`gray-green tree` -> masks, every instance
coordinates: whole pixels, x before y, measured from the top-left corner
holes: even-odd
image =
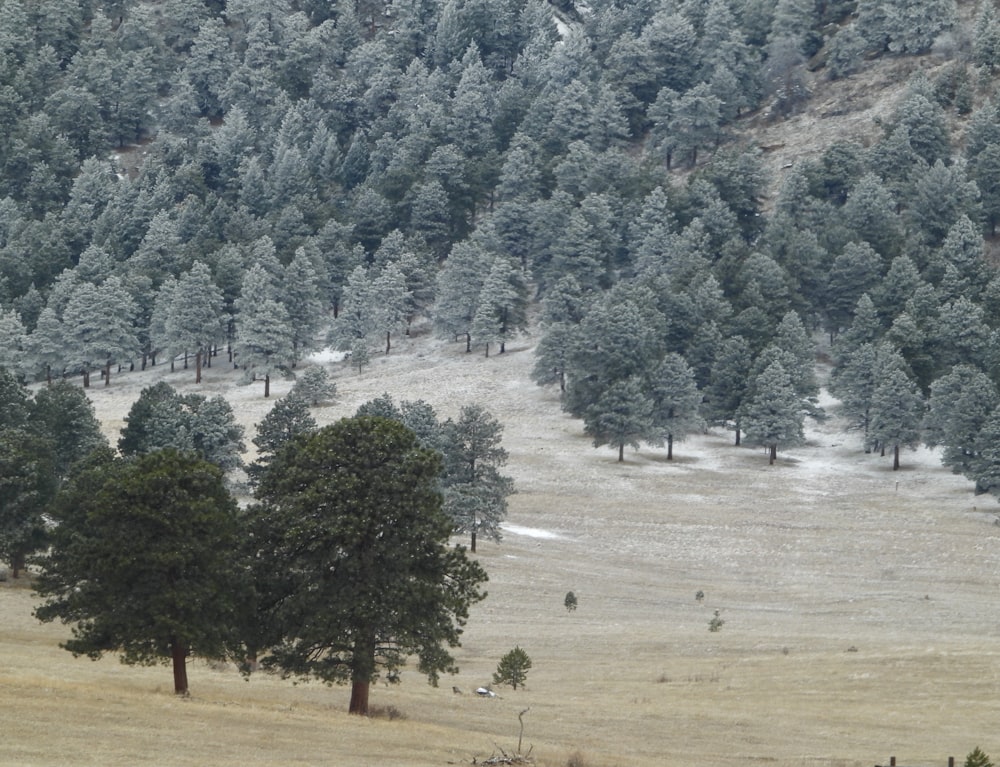
[[[884,449],[891,446],[893,454],[893,471],[898,470],[900,466],[899,454],[901,446],[914,448],[920,444],[920,430],[925,408],[924,401],[916,384],[903,370],[894,369],[887,372],[877,383],[872,395],[870,437]]]
[[[656,435],[667,444],[667,460],[673,460],[673,442],[683,440],[687,435],[700,429],[704,424],[699,412],[702,396],[697,386],[694,371],[681,355],[668,352],[653,373],[650,395],[653,402],[651,425],[651,436]]]
[[[979,455],[980,433],[987,420],[1000,403],[1000,394],[992,380],[979,369],[968,365],[957,365],[949,372],[932,383],[922,426],[924,443],[931,448],[942,446],[942,463],[957,473],[969,476],[974,474]]]
[[[221,290],[215,285],[209,267],[197,260],[189,271],[182,273],[172,291],[169,309],[165,319],[166,346],[174,352],[183,352],[186,360],[188,352],[195,352],[195,384],[201,383],[203,365],[210,366],[215,343],[223,337],[227,323],[224,313],[224,298]]]
[[[619,462],[624,462],[624,449],[626,445],[638,449],[641,442],[649,439],[653,433],[653,404],[648,397],[641,379],[635,375],[627,378],[615,380],[602,390],[598,397],[583,413],[584,431],[593,438],[594,446],[610,445],[617,448]]]
[[[799,445],[804,441],[803,425],[805,404],[795,388],[789,375],[780,362],[775,361],[757,375],[752,384],[753,392],[743,406],[742,422],[747,441],[767,448],[770,465],[776,460],[778,449]]]
[[[475,552],[480,535],[498,543],[502,538],[501,525],[507,514],[509,496],[515,492],[513,480],[500,472],[509,457],[502,445],[503,425],[482,406],[473,404],[462,407],[458,420],[448,419],[441,427],[440,448],[445,457],[444,494],[444,510],[452,520],[455,532],[470,534],[470,551]]]
[[[520,686],[524,686],[528,672],[532,666],[532,662],[529,656],[520,646],[516,645],[513,649],[502,656],[498,664],[497,669],[493,676],[493,685],[509,685],[515,690]]]
[[[294,355],[293,332],[287,310],[275,296],[275,288],[265,270],[259,265],[254,265],[245,275],[240,296],[236,302],[236,337],[234,343],[234,354],[248,381],[262,375],[265,383],[264,396],[269,398],[271,374],[290,368]]]

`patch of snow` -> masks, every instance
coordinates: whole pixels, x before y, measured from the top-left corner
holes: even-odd
[[[546,539],[551,540],[562,539],[565,537],[558,534],[547,530],[505,523],[500,526],[504,531],[516,535],[520,535],[538,539]]]
[[[328,363],[340,362],[344,360],[346,356],[346,352],[333,350],[329,348],[325,348],[308,356],[308,361],[321,364]]]

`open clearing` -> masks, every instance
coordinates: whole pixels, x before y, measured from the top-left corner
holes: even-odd
[[[501,356],[466,355],[463,347],[420,336],[399,343],[360,375],[338,363],[328,363],[340,391],[335,405],[313,410],[321,424],[352,414],[360,403],[385,392],[399,399],[426,399],[444,418],[477,401],[504,422],[509,474],[517,481],[503,543],[482,542],[478,556],[491,576],[488,600],[474,607],[457,659],[462,671],[432,689],[414,669],[403,669],[401,685],[373,687],[372,705],[398,709],[403,719],[347,717],[348,689],[260,676],[244,682],[235,670],[192,662],[190,700],[172,696],[169,668],[126,668],[112,656],[97,662],[74,658],[57,646],[69,630],[33,620],[34,596],[22,584],[0,583],[0,765],[336,765],[363,766],[468,764],[517,747],[519,712],[524,710],[524,744],[539,765],[564,766],[572,754],[589,767],[637,765],[774,765],[871,766],[897,754],[900,764],[944,765],[949,754],[961,761],[976,745],[1000,757],[1000,628],[997,601],[1000,578],[1000,508],[992,498],[973,496],[970,483],[942,468],[931,451],[904,452],[902,470],[891,472],[891,459],[861,453],[857,435],[845,435],[836,419],[810,426],[809,445],[783,453],[773,467],[757,448],[735,448],[721,429],[676,445],[672,463],[658,449],[629,450],[622,465],[613,449],[594,450],[578,422],[559,411],[557,392],[530,383],[533,339],[527,338]],[[162,378],[183,390],[226,393],[249,434],[270,406],[259,385],[235,386],[239,376],[219,361],[194,388],[194,371],[124,373],[90,391],[98,414],[113,439],[140,388]],[[496,699],[477,699],[472,690],[488,682],[500,656],[518,643],[534,662],[525,690],[500,689]],[[569,614],[562,601],[572,589],[580,607]],[[718,633],[707,630],[716,609],[725,623]],[[291,382],[278,381],[271,391],[284,394]]]

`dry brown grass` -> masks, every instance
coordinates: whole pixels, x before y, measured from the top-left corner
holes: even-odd
[[[526,708],[524,743],[540,766],[615,767],[640,764],[732,767],[749,764],[870,767],[896,753],[902,764],[944,764],[948,754],[962,759],[975,745],[1000,754],[1000,666],[996,604],[1000,559],[994,500],[973,497],[969,484],[943,470],[927,451],[903,454],[903,470],[892,473],[888,460],[862,454],[833,421],[812,432],[809,446],[783,454],[772,468],[760,451],[732,448],[729,436],[718,431],[676,446],[676,460],[668,463],[662,450],[645,449],[618,465],[614,450],[593,450],[577,422],[560,413],[556,395],[530,384],[530,339],[489,360],[421,337],[399,345],[362,375],[333,366],[341,399],[335,406],[315,411],[323,423],[353,413],[358,404],[387,390],[397,399],[427,398],[443,417],[476,400],[506,423],[505,441],[517,487],[503,544],[483,544],[479,557],[491,576],[488,600],[475,607],[457,658],[462,672],[431,689],[412,668],[403,671],[401,685],[375,687],[372,705],[395,708],[403,718],[360,719],[346,716],[348,690],[257,676],[246,683],[234,670],[193,663],[190,700],[173,697],[167,668],[128,668],[109,658],[93,663],[57,648],[67,629],[33,621],[33,594],[21,585],[0,583],[0,765],[362,765],[371,766],[468,764],[517,745],[518,713]],[[123,374],[92,393],[99,414],[112,432],[141,388],[161,374]],[[489,680],[500,656],[516,644],[534,661],[525,690],[502,689],[497,699],[476,698],[473,689]],[[248,428],[270,407],[258,387],[234,387],[234,374],[216,365],[202,391],[226,391]],[[164,377],[192,391],[193,370]],[[570,614],[562,604],[568,589],[577,595],[580,607]],[[726,622],[720,632],[707,631],[715,609]]]

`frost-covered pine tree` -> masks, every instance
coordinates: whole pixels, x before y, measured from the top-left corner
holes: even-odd
[[[290,367],[294,354],[293,333],[287,311],[274,295],[274,287],[269,276],[261,266],[255,264],[245,276],[240,297],[236,302],[236,336],[234,347],[237,362],[244,370],[248,379],[263,377],[265,383],[264,396],[269,398],[271,374]]]

